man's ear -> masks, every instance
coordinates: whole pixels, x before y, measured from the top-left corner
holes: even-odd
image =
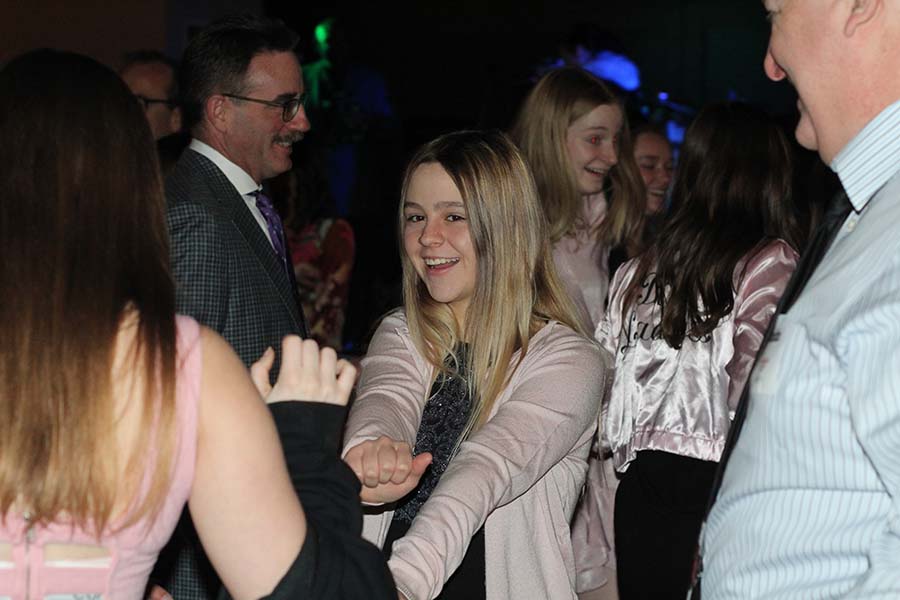
[[[844,27],[844,36],[851,37],[856,34],[857,30],[871,21],[885,10],[884,0],[851,0],[852,8]]]
[[[228,129],[229,119],[229,108],[227,98],[219,94],[212,94],[206,101],[204,107],[204,115],[205,119],[214,130],[225,133]]]

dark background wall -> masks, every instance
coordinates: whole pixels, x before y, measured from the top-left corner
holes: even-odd
[[[39,45],[80,51],[113,65],[125,51],[140,47],[159,48],[175,56],[185,47],[191,31],[218,16],[237,11],[271,14],[287,20],[309,43],[315,23],[327,16],[337,16],[349,26],[359,58],[384,73],[399,113],[414,121],[442,120],[463,125],[504,126],[511,117],[534,64],[551,54],[577,23],[589,23],[607,32],[640,66],[647,92],[668,91],[672,98],[696,106],[731,95],[762,104],[775,113],[792,113],[794,99],[788,85],[767,82],[760,68],[768,34],[762,4],[753,0],[454,0],[421,0],[414,2],[317,2],[290,0],[140,0],[121,2],[94,0],[6,0],[0,24],[0,61]],[[306,45],[307,58],[313,59],[311,46]]]
[[[767,81],[761,68],[769,29],[759,0],[418,0],[414,2],[368,2],[281,0],[5,0],[0,21],[0,61],[34,47],[47,46],[82,52],[115,67],[126,51],[142,48],[160,49],[178,58],[193,32],[213,19],[237,11],[281,17],[302,36],[302,62],[316,60],[312,42],[314,26],[324,17],[335,16],[346,26],[356,62],[378,71],[384,78],[397,119],[375,137],[359,153],[359,178],[349,209],[358,249],[353,291],[345,334],[355,343],[364,340],[374,318],[399,302],[399,273],[394,228],[399,181],[405,156],[416,146],[440,133],[465,127],[508,127],[531,83],[536,65],[559,54],[559,46],[578,25],[590,27],[613,49],[629,56],[642,70],[644,102],[666,92],[673,101],[696,109],[708,102],[738,98],[758,104],[781,117],[790,130],[796,116],[795,97],[788,84]],[[329,130],[321,118],[313,121],[313,134],[295,149],[298,164],[321,176],[325,171],[316,160],[315,132]],[[797,152],[798,182],[821,164],[812,153]]]
[[[309,41],[315,22],[328,15],[338,16],[351,30],[360,58],[386,76],[399,113],[420,123],[438,117],[464,125],[505,126],[513,114],[535,64],[554,53],[576,24],[591,24],[603,31],[640,66],[645,90],[651,94],[667,91],[673,99],[695,106],[733,96],[753,101],[776,113],[792,113],[794,100],[789,86],[770,83],[761,70],[769,30],[761,3],[750,0],[633,0],[629,1],[543,0],[423,0],[412,3],[336,3],[324,8],[291,0],[265,0],[266,10],[287,20]]]
[[[138,47],[163,49],[166,42],[165,3],[159,0],[140,0],[121,2],[98,0],[4,0],[0,14],[0,62],[33,48],[49,47],[83,53],[109,64],[116,64],[123,52]]]

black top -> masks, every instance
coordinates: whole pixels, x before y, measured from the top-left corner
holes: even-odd
[[[432,386],[430,396],[424,408],[415,444],[414,455],[429,451],[433,457],[432,463],[421,479],[418,486],[397,504],[383,549],[386,558],[390,558],[393,542],[405,535],[419,510],[434,490],[452,458],[471,414],[472,404],[465,378],[465,346],[461,346],[458,352],[460,366],[457,374],[449,376],[440,375]],[[444,600],[456,599],[475,600],[485,599],[485,568],[484,531],[483,527],[476,532],[471,541],[461,564],[446,583],[437,599]]]
[[[359,497],[361,484],[354,473],[339,457],[342,430],[346,414],[346,407],[319,403],[287,401],[269,405],[277,427],[292,482],[303,506],[307,521],[307,535],[300,553],[283,578],[266,600],[291,600],[299,598],[306,600],[397,600],[397,589],[379,549],[361,538],[362,512]],[[230,598],[223,589],[220,600]]]

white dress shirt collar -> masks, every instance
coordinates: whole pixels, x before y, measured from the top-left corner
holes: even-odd
[[[261,190],[261,185],[254,181],[252,177],[241,168],[212,147],[197,139],[192,139],[190,143],[189,148],[204,156],[214,163],[232,185],[241,195],[247,208],[271,245],[272,241],[265,218],[257,206],[255,193]]]
[[[886,108],[864,127],[833,159],[830,166],[837,174],[856,212],[862,211],[877,191],[883,187],[900,169],[900,99]]]
[[[243,197],[261,190],[261,185],[255,181],[249,174],[214,148],[195,138],[190,141],[189,148],[204,156],[214,163]]]

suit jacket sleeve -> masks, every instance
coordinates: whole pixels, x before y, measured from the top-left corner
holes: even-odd
[[[222,246],[222,236],[217,233],[217,225],[212,216],[202,206],[191,203],[177,203],[168,207],[167,216],[170,237],[172,270],[176,285],[176,311],[190,316],[221,334],[224,329],[226,314],[226,302],[229,285],[226,260],[227,254]]]

